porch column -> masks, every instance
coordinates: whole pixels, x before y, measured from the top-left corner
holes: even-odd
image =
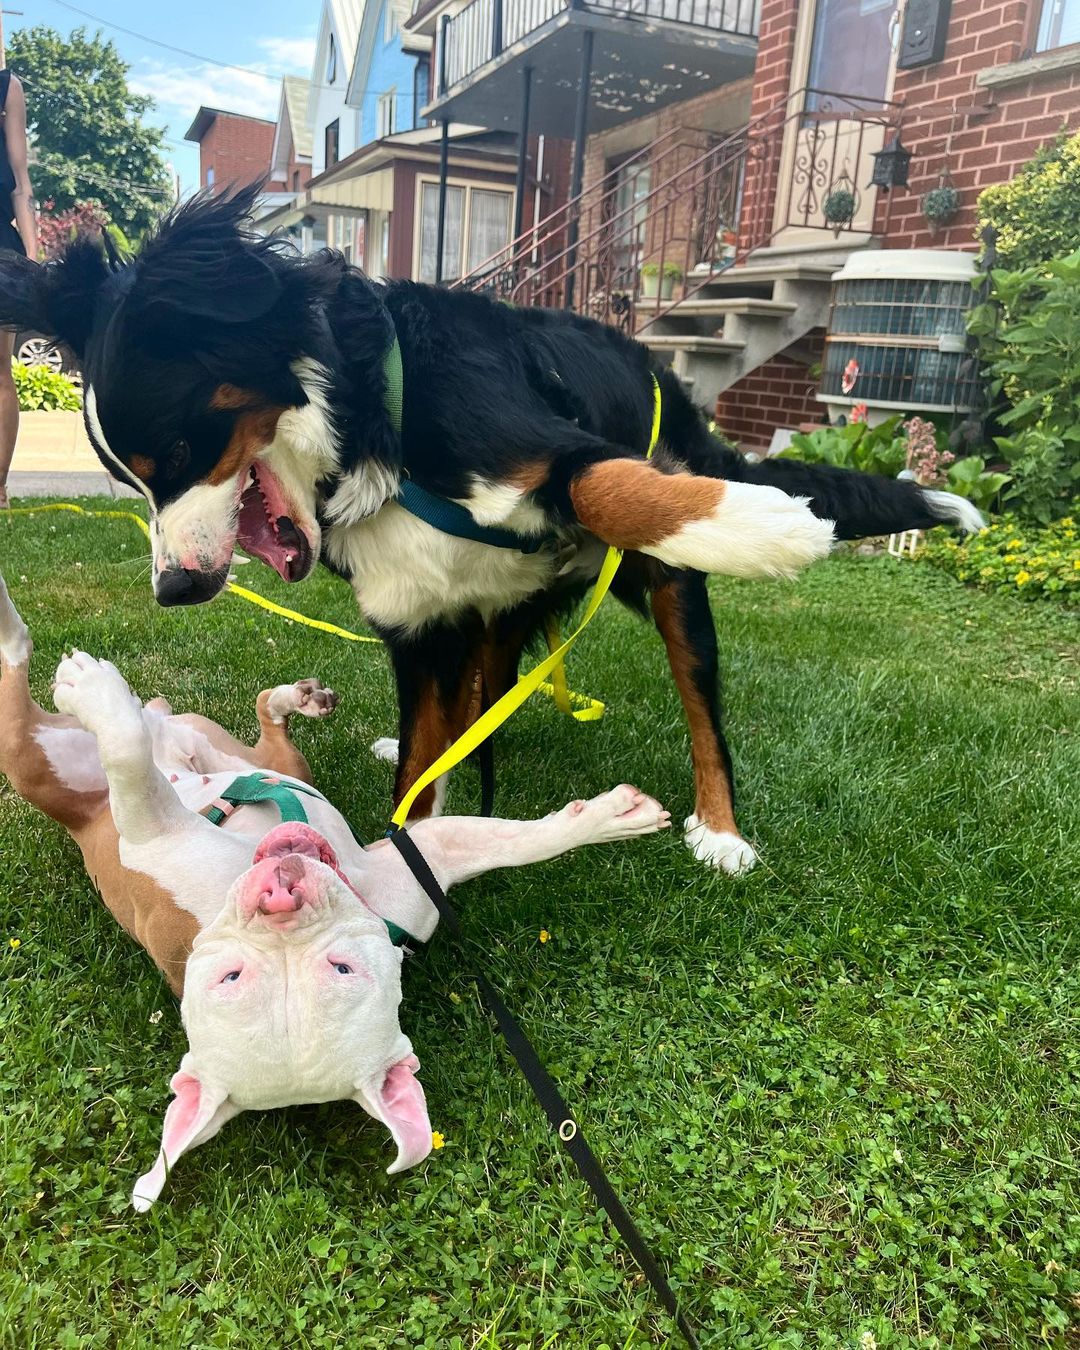
[[[524,66],[522,76],[522,103],[516,183],[515,212],[513,238],[518,239],[522,232],[529,129],[532,67]]]
[[[447,182],[448,172],[449,120],[444,117],[441,124],[442,130],[440,146],[440,160],[435,280],[436,286],[443,282],[443,258],[446,218]]]
[[[583,31],[582,54],[577,97],[571,199],[576,199],[582,191],[585,146],[593,54],[594,31],[587,27]],[[573,308],[574,299],[576,254],[579,228],[576,214],[570,221],[568,229],[567,279],[565,308]]]

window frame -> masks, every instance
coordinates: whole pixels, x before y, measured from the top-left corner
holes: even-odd
[[[328,85],[332,85],[336,82],[337,74],[337,50],[335,36],[332,30],[328,35],[328,42],[327,59],[325,69],[325,77]]]
[[[1040,6],[1033,6],[1031,48],[1034,55],[1038,56],[1080,45],[1080,38],[1075,38],[1070,41],[1060,41],[1061,26],[1069,3],[1077,4],[1079,0],[1043,0]],[[1053,9],[1058,8],[1057,21],[1058,35],[1052,40],[1050,36],[1054,23]],[[1042,38],[1046,29],[1046,41]]]
[[[444,283],[460,279],[466,272],[472,226],[472,199],[474,190],[497,193],[506,197],[508,202],[507,223],[507,243],[512,241],[516,191],[514,187],[497,180],[475,180],[451,176],[447,178],[447,187],[465,189],[462,219],[461,239],[456,276],[443,278]],[[439,179],[433,175],[417,175],[414,208],[413,253],[412,277],[419,281],[421,277],[423,214],[423,197],[425,186],[433,187],[438,193]]]
[[[385,0],[383,31],[383,40],[385,46],[393,42],[397,32],[397,19],[392,0]]]
[[[376,111],[376,139],[383,139],[395,133],[397,91],[395,86],[377,96]]]
[[[328,169],[340,162],[340,119],[336,118],[324,127],[324,169]],[[330,159],[331,134],[333,139],[334,157]]]

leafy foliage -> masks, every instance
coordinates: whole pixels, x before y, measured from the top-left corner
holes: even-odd
[[[987,187],[978,198],[979,228],[992,227],[996,233],[997,264],[1006,270],[1016,270],[1038,265],[1075,252],[1080,245],[1080,133],[1068,135],[1063,133],[1037,153],[1033,160],[1008,182]]]
[[[18,362],[12,361],[12,373],[16,388],[20,409],[24,411],[79,410],[82,406],[81,395],[77,386],[68,376],[41,366],[28,367]]]
[[[1080,770],[1074,617],[963,587],[930,569],[844,555],[812,569],[797,584],[717,580],[710,590],[723,615],[728,714],[740,775],[742,823],[768,862],[737,885],[696,865],[675,834],[482,878],[456,892],[471,944],[463,951],[442,933],[404,967],[403,1025],[416,1044],[434,1126],[447,1141],[421,1168],[390,1179],[385,1135],[350,1102],[242,1116],[178,1167],[160,1208],[138,1219],[125,1207],[132,1178],[157,1152],[168,1080],[183,1043],[175,1003],[144,955],[105,912],[64,832],[0,786],[0,1112],[0,1343],[6,1347],[332,1350],[430,1346],[445,1350],[629,1350],[677,1346],[675,1334],[563,1156],[477,1003],[470,972],[479,961],[534,1037],[615,1183],[672,1274],[709,1350],[947,1350],[1075,1345],[1080,1322],[1080,1012],[1079,835],[1069,828]],[[54,663],[73,645],[115,660],[144,699],[158,693],[253,737],[253,691],[310,672],[347,694],[334,719],[296,729],[317,778],[371,839],[384,827],[391,770],[355,752],[391,715],[390,673],[378,650],[319,636],[227,597],[194,609],[159,610],[149,594],[144,540],[127,523],[0,515],[0,555],[13,596],[34,629],[34,692],[47,705]],[[502,732],[499,814],[530,817],[631,776],[683,816],[692,806],[685,725],[660,642],[647,626],[612,606],[574,657],[573,683],[609,701],[608,719],[588,728],[530,702]],[[252,564],[243,581],[279,602],[355,629],[350,587],[321,571],[299,591]],[[475,810],[476,776],[464,767],[449,784],[450,809]]]
[[[985,461],[977,455],[954,461],[944,433],[935,430],[938,446],[932,455],[919,447],[919,439],[932,425],[916,417],[906,423],[899,413],[872,427],[864,422],[850,422],[846,425],[821,427],[810,433],[796,433],[780,457],[812,463],[821,463],[894,477],[911,464],[913,448],[919,456],[918,465],[933,463],[935,478],[939,467],[949,466],[943,487],[974,502],[981,509],[988,509],[1009,479],[1008,475],[986,471]]]
[[[1024,517],[1044,525],[1067,510],[1080,482],[1080,255],[1080,251],[1066,258],[1015,271],[993,270],[989,299],[971,312],[968,329],[979,338],[992,398],[1001,398],[1009,405],[997,418],[1008,433],[994,440],[1009,465],[1014,479],[1005,499]]]
[[[78,236],[98,236],[107,231],[121,253],[127,253],[130,247],[127,238],[119,227],[110,221],[102,204],[96,200],[81,201],[61,211],[51,199],[42,203],[38,221],[41,256],[46,260],[56,257],[68,243]]]
[[[1080,606],[1080,533],[1074,516],[1067,516],[1045,528],[1032,528],[1010,513],[999,518],[989,527],[963,541],[943,535],[930,536],[919,556],[966,582],[989,590],[1017,594],[1027,599],[1049,595],[1069,605]],[[1079,500],[1075,508],[1080,516]]]
[[[111,219],[130,237],[137,239],[171,202],[171,187],[163,153],[163,132],[144,121],[155,105],[152,98],[131,92],[127,82],[128,67],[112,42],[79,27],[66,38],[48,26],[40,25],[13,32],[7,47],[8,65],[25,81],[28,127],[38,155],[31,175],[37,197],[51,200],[61,212],[90,197],[98,199]]]

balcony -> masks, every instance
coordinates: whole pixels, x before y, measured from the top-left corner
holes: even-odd
[[[442,18],[438,31],[437,96],[426,111],[429,116],[514,132],[520,132],[522,72],[531,70],[531,125],[551,136],[573,136],[583,47],[591,45],[590,134],[753,74],[761,0],[472,0],[460,13]]]

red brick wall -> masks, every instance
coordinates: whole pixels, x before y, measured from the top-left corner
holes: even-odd
[[[903,140],[913,151],[909,191],[896,193],[886,235],[887,247],[974,248],[975,209],[978,193],[986,186],[1006,181],[1065,125],[1072,131],[1080,127],[1080,69],[1038,73],[1018,82],[989,89],[976,84],[978,72],[1020,60],[1031,48],[1039,4],[1033,0],[953,0],[946,48],[941,62],[914,70],[897,72],[894,97],[906,104]],[[946,162],[961,197],[961,211],[946,229],[933,233],[920,213],[923,194],[937,185]]]
[[[266,174],[269,169],[275,130],[275,123],[229,113],[218,113],[200,143],[200,183],[206,187],[208,170],[213,169],[213,187],[218,190],[231,183],[246,184]]]
[[[717,402],[716,419],[720,430],[746,449],[763,450],[768,448],[776,428],[796,428],[802,423],[823,421],[824,406],[815,400],[816,383],[811,377],[807,363],[780,354],[766,362],[722,394]],[[823,335],[820,331],[812,334],[799,345],[812,357],[819,357],[823,350]]]

